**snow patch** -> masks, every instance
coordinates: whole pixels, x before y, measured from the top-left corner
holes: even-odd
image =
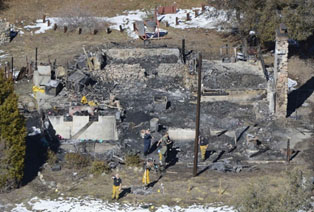
[[[190,28],[218,29],[218,26],[222,23],[229,23],[231,18],[226,11],[222,10],[218,10],[213,7],[208,7],[207,5],[205,12],[200,14],[198,17],[195,17],[193,11],[197,9],[201,11],[201,8],[183,9],[178,9],[176,14],[171,14],[159,15],[158,19],[164,22],[168,22],[171,27],[183,29]],[[133,23],[136,21],[142,21],[148,18],[148,13],[144,11],[142,10],[136,10],[132,11],[124,11],[122,15],[117,15],[113,17],[91,17],[101,22],[107,22],[111,24],[110,28],[116,30],[120,30],[119,26],[121,25],[123,29],[127,32],[128,36],[132,38],[137,39],[138,37],[137,33],[133,31]],[[34,25],[28,25],[23,28],[27,29],[36,29],[35,34],[45,33],[48,30],[52,29],[54,24],[59,22],[60,23],[65,20],[59,17],[51,17],[46,19],[50,21],[50,26],[48,26],[47,22],[44,24],[42,19],[38,19]],[[186,22],[186,17],[187,13],[190,13],[191,20]],[[176,17],[180,18],[179,19],[179,25],[176,25]],[[160,32],[166,33],[166,30],[160,29]],[[153,10],[149,12],[149,13],[153,15]]]
[[[27,204],[31,210],[28,210],[24,204],[25,203],[16,204],[14,208],[10,211],[17,212],[28,212],[32,211],[55,212],[59,212],[63,211],[72,212],[76,211],[93,212],[109,212],[113,211],[122,212],[128,212],[132,211],[143,212],[149,212],[151,206],[144,207],[143,205],[134,206],[130,204],[110,203],[99,199],[95,199],[88,197],[83,199],[75,198],[70,198],[66,199],[60,198],[53,200],[45,200],[35,197],[30,200]],[[193,205],[187,208],[182,208],[178,206],[170,207],[164,205],[158,208],[155,208],[157,212],[173,212],[177,211],[184,212],[212,212],[216,211],[225,212],[237,212],[233,208],[225,206],[217,207],[211,206]]]
[[[32,128],[32,132],[27,134],[29,135],[27,136],[33,136],[41,134],[41,132],[40,128],[38,128],[34,126],[32,126],[31,130]]]
[[[296,88],[294,88],[298,85],[297,81],[293,80],[289,78],[288,79],[288,92],[290,92],[294,90],[296,90]]]
[[[6,54],[2,54],[4,55],[0,55],[0,59],[6,58],[10,55]]]
[[[42,19],[40,19],[36,20],[36,21],[35,25],[29,25],[23,27],[26,29],[34,29],[39,28],[39,29],[35,31],[35,34],[45,33],[48,30],[52,29],[54,24],[58,22],[57,21],[61,18],[49,18],[50,24],[50,26],[48,26],[47,22],[45,23],[44,24]]]
[[[7,58],[9,55],[4,52],[6,51],[0,50],[0,59]]]
[[[195,28],[214,29],[218,29],[219,25],[223,23],[229,23],[231,20],[231,16],[230,18],[226,11],[222,10],[217,10],[216,8],[207,6],[205,8],[205,12],[200,14],[199,16],[195,17],[194,12],[194,10],[198,10],[201,11],[201,8],[184,9],[180,9],[176,11],[178,12],[174,14],[169,14],[161,15],[158,17],[159,21],[163,17],[162,21],[164,21],[168,22],[171,27],[183,29],[190,28]],[[190,21],[186,21],[187,13],[189,13],[191,18],[191,20]],[[176,25],[176,17],[180,18],[179,19],[179,25]]]
[[[134,10],[136,11],[124,11],[125,14],[123,15],[118,15],[114,17],[104,17],[103,20],[107,22],[111,23],[111,28],[116,30],[120,30],[119,29],[120,24],[126,31],[129,37],[136,39],[138,36],[133,30],[133,23],[136,21],[141,21],[147,18],[147,13],[143,11],[139,10]]]

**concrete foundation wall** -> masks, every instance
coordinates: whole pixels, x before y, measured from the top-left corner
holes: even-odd
[[[64,122],[64,120],[63,116],[56,116],[52,117],[48,117],[53,127],[56,132],[56,134],[58,134],[64,138],[69,139],[73,134],[72,130],[73,132],[72,126],[73,128],[73,123],[71,122]]]
[[[50,82],[51,78],[51,66],[38,65],[37,69],[39,70],[35,71],[34,70],[33,77],[33,83],[35,86],[39,86],[48,84]]]
[[[98,121],[90,123],[90,125],[85,130],[84,128],[89,122],[89,116],[73,116],[73,121],[67,122],[64,121],[63,116],[50,116],[49,119],[53,127],[59,135],[66,139],[70,139],[77,133],[81,132],[79,136],[75,139],[82,139],[86,140],[90,139],[95,140],[118,140],[118,135],[116,125],[116,120],[114,116],[99,116]]]
[[[89,116],[73,116],[73,120],[71,128],[71,136],[73,136],[79,132],[89,121]]]
[[[51,79],[51,76],[49,75],[40,75],[38,71],[34,71],[33,76],[33,83],[35,86],[39,86],[48,84]]]
[[[98,122],[94,122],[90,127],[88,127],[84,134],[83,134],[78,138],[81,139],[91,139],[89,138],[100,140],[118,140],[118,135],[116,125],[116,121],[115,116],[99,116],[99,118]]]
[[[191,129],[175,128],[169,128],[168,132],[169,134],[170,139],[176,141],[193,141],[195,138],[195,129]]]

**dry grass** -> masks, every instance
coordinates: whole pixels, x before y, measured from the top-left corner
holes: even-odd
[[[82,45],[95,46],[112,42],[127,42],[132,41],[132,45],[137,46],[142,46],[143,42],[139,40],[134,41],[133,39],[127,37],[126,33],[121,33],[114,30],[111,34],[107,34],[101,29],[97,35],[92,35],[88,32],[84,32],[80,36],[76,31],[63,33],[61,28],[56,31],[50,30],[44,34],[34,35],[28,32],[21,36],[16,37],[13,42],[5,46],[5,51],[14,57],[15,65],[19,67],[25,66],[26,56],[33,61],[36,46],[39,50],[39,61],[46,63],[49,57],[51,61],[56,59],[58,65],[64,65],[76,55],[82,52]],[[145,1],[139,0],[122,0],[118,1],[106,0],[95,0],[91,1],[75,0],[69,0],[65,1],[57,0],[27,0],[23,1],[17,0],[11,0],[6,2],[8,6],[7,10],[2,11],[1,17],[5,17],[11,22],[25,20],[24,25],[32,22],[46,14],[49,16],[63,16],[70,15],[79,8],[81,13],[88,14],[88,16],[112,16],[117,14],[121,14],[124,10],[149,9],[153,8],[157,5],[171,5],[168,1],[164,0],[160,1],[154,0]],[[186,39],[186,48],[202,51],[204,58],[211,58],[219,53],[219,47],[227,43],[231,46],[234,42],[229,38],[225,38],[215,31],[211,30],[197,29],[188,29],[184,30],[171,28],[162,27],[168,29],[167,39],[151,41],[155,45],[166,45],[176,47],[181,46],[181,39]],[[189,8],[199,6],[207,0],[196,0],[192,1],[186,0],[178,0],[177,3],[178,8]]]
[[[299,85],[303,85],[304,84],[313,77],[314,77],[314,67],[313,65],[314,61],[310,59],[306,60],[302,60],[297,57],[293,57],[289,59],[288,68],[289,74],[289,78],[290,77],[298,81]]]
[[[53,16],[57,14],[65,8],[70,8],[74,5],[78,6],[82,9],[95,16],[112,16],[125,10],[150,9],[160,5],[164,6],[168,5],[172,5],[172,1],[170,4],[168,0],[129,0],[95,0],[91,1],[81,0],[27,0],[23,1],[19,0],[11,0],[6,2],[8,9],[2,12],[1,16],[7,18],[10,22],[14,22],[17,20],[26,20],[28,21],[36,19],[41,18],[43,14]],[[205,0],[176,0],[177,6],[181,8],[189,8],[199,6],[203,3],[208,2]]]
[[[283,180],[282,171],[283,167],[274,167],[270,165],[261,171],[235,174],[229,173],[205,172],[197,178],[191,178],[191,173],[184,167],[176,167],[169,169],[179,174],[168,173],[154,186],[154,194],[146,197],[142,196],[130,195],[123,199],[130,202],[141,201],[151,202],[157,205],[165,203],[174,204],[180,204],[204,203],[222,201],[226,203],[232,203],[232,196],[236,194],[237,190],[246,187],[249,182],[258,181],[260,175],[269,176],[273,186]],[[66,33],[59,31],[49,31],[45,34],[33,35],[27,33],[14,39],[13,42],[4,47],[7,52],[15,57],[15,65],[20,66],[25,65],[25,57],[34,60],[35,47],[39,47],[39,62],[57,59],[57,64],[64,65],[77,54],[82,53],[82,45],[95,46],[112,42],[125,42],[132,41],[132,45],[137,46],[143,45],[142,41],[129,39],[126,34],[114,30],[110,35],[102,31],[95,35],[84,33],[80,35],[74,32]],[[71,8],[71,5],[78,5],[87,12],[96,16],[112,16],[116,14],[121,14],[123,10],[147,9],[160,5],[168,5],[167,0],[158,1],[154,0],[95,0],[91,1],[81,0],[11,0],[7,2],[9,8],[1,13],[1,17],[5,17],[12,22],[19,20],[33,21],[45,14],[52,16],[60,14],[60,11],[64,12],[64,8]],[[224,37],[215,31],[200,29],[186,29],[186,30],[167,28],[169,32],[167,39],[151,41],[156,45],[180,46],[182,38],[186,39],[186,48],[200,50],[205,58],[211,58],[218,53],[220,46],[227,43],[232,46],[234,42],[228,37]],[[71,176],[72,172],[63,170],[52,174],[48,171],[46,175],[52,177],[55,181],[65,185],[61,191],[70,196],[80,196],[91,195],[99,198],[110,199],[112,181],[110,176],[101,176],[86,180],[72,188],[72,180],[63,176]],[[26,186],[9,194],[1,194],[0,198],[9,202],[13,199],[19,201],[30,196],[37,183],[33,182]],[[137,172],[132,169],[125,169],[120,171],[124,188],[133,185],[141,185],[142,172]],[[178,7],[183,8],[190,8],[206,3],[206,0],[176,0]],[[296,73],[300,66],[289,64],[289,73]],[[165,191],[164,195],[157,191],[161,183],[164,183]],[[220,178],[224,193],[219,196],[220,182]],[[152,174],[152,181],[158,177]],[[300,81],[308,80],[308,75]],[[304,72],[308,73],[305,67]]]
[[[56,59],[58,65],[64,65],[76,55],[82,53],[82,45],[91,46],[96,46],[107,43],[114,42],[132,42],[131,45],[138,46],[143,46],[143,42],[140,40],[134,40],[130,38],[124,33],[113,30],[113,33],[107,34],[104,30],[100,30],[95,36],[87,32],[80,35],[76,31],[65,33],[64,34],[62,29],[58,29],[57,31],[50,30],[43,34],[33,35],[26,33],[22,36],[18,36],[9,44],[5,47],[5,51],[14,57],[15,65],[20,67],[25,66],[26,56],[30,59],[34,60],[35,48],[38,47],[39,53],[39,61],[46,63],[48,62],[48,57],[52,61]],[[197,29],[188,29],[184,30],[171,28],[167,28],[168,32],[167,39],[151,41],[153,45],[166,45],[180,48],[182,39],[186,39],[186,47],[188,50],[192,49],[201,51],[204,58],[212,58],[219,53],[219,47],[226,43],[232,45],[228,38],[224,38],[219,34],[213,30]]]
[[[129,194],[120,201],[125,202],[134,203],[149,202],[156,206],[164,204],[186,206],[193,204],[202,204],[220,202],[230,205],[234,203],[236,194],[240,191],[244,191],[250,183],[259,182],[262,178],[259,176],[267,177],[269,183],[274,191],[278,189],[278,186],[285,183],[285,167],[277,167],[270,165],[263,167],[263,170],[259,170],[254,172],[242,172],[237,174],[233,173],[221,173],[213,171],[206,171],[196,178],[192,177],[192,170],[188,169],[184,166],[176,165],[175,167],[171,167],[158,182],[154,185],[152,194],[144,196],[141,195]],[[83,181],[76,181],[72,179],[72,172],[65,168],[58,172],[53,172],[49,170],[43,171],[44,179],[61,184],[59,191],[65,195],[70,197],[89,196],[107,200],[111,198],[112,183],[111,174],[100,176],[96,176],[92,178],[86,176]],[[7,194],[0,194],[0,198],[4,201],[12,202],[12,200],[19,202],[24,199],[30,198],[38,186],[37,179],[26,186]],[[142,186],[141,180],[143,172],[138,169],[123,167],[118,171],[123,181],[123,188],[128,188],[132,186]],[[48,190],[45,194],[46,198],[57,194],[52,190]],[[159,176],[152,172],[150,177],[152,181],[156,180]],[[164,193],[162,193],[161,187],[161,182],[164,186]],[[78,173],[79,177],[84,174]],[[157,192],[159,188],[161,192]]]

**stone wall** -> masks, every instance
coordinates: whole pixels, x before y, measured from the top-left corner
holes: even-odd
[[[145,79],[145,69],[141,68],[139,64],[111,64],[106,66],[105,70],[101,73],[101,77],[103,81],[116,81],[118,82],[123,81],[127,79],[129,81],[136,81],[134,80],[144,81]]]
[[[171,82],[178,79],[182,79],[182,85],[187,88],[193,87],[196,82],[196,78],[195,75],[190,75],[188,67],[182,63],[180,52],[178,48],[135,48],[131,49],[125,48],[114,48],[102,50],[105,56],[106,65],[103,70],[99,70],[92,73],[104,81],[123,83],[127,82],[132,83],[138,81],[143,82],[153,78],[164,80]]]
[[[113,48],[111,49],[104,50],[104,52],[108,58],[110,58],[113,60],[118,60],[125,61],[129,60],[129,61],[133,60],[137,60],[141,58],[153,57],[154,56],[169,58],[172,55],[175,63],[180,62],[180,53],[179,49],[175,48],[151,48],[153,49],[145,48],[135,48],[129,49],[125,48],[121,49],[117,48]]]

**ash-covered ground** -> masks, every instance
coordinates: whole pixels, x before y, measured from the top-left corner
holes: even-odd
[[[195,130],[196,112],[196,97],[197,75],[195,69],[196,60],[193,52],[186,56],[187,64],[184,64],[180,49],[170,48],[142,48],[108,47],[94,48],[98,50],[91,51],[89,56],[95,56],[100,64],[101,70],[90,71],[87,64],[86,54],[77,55],[68,65],[68,76],[80,71],[88,77],[91,83],[78,90],[65,86],[57,97],[44,99],[42,106],[44,112],[51,115],[56,114],[68,116],[68,106],[73,105],[81,105],[80,100],[84,95],[98,104],[94,116],[111,114],[117,116],[118,141],[100,141],[119,148],[112,148],[104,155],[98,156],[111,160],[115,160],[113,155],[121,158],[129,152],[143,153],[143,140],[140,134],[140,130],[150,128],[150,121],[153,117],[158,119],[158,131],[153,131],[152,149],[149,157],[158,158],[156,143],[168,129],[188,129]],[[229,101],[201,102],[200,132],[209,142],[207,154],[207,160],[203,164],[220,171],[237,171],[250,167],[247,162],[265,160],[281,161],[285,159],[288,138],[293,156],[297,156],[299,150],[294,150],[295,144],[310,137],[314,126],[300,123],[276,121],[269,113],[267,98],[263,98],[249,102],[233,102]],[[226,63],[219,61],[202,60],[202,89],[250,90],[267,88],[267,82],[259,65],[246,62]],[[185,140],[175,140],[168,159],[171,165],[178,163],[192,164],[194,142],[192,138]],[[119,100],[123,110],[107,107],[103,102],[109,99],[111,93]],[[79,144],[84,146],[91,141],[86,141]],[[65,84],[66,80],[64,76],[62,79]],[[80,148],[84,152],[87,148]]]

